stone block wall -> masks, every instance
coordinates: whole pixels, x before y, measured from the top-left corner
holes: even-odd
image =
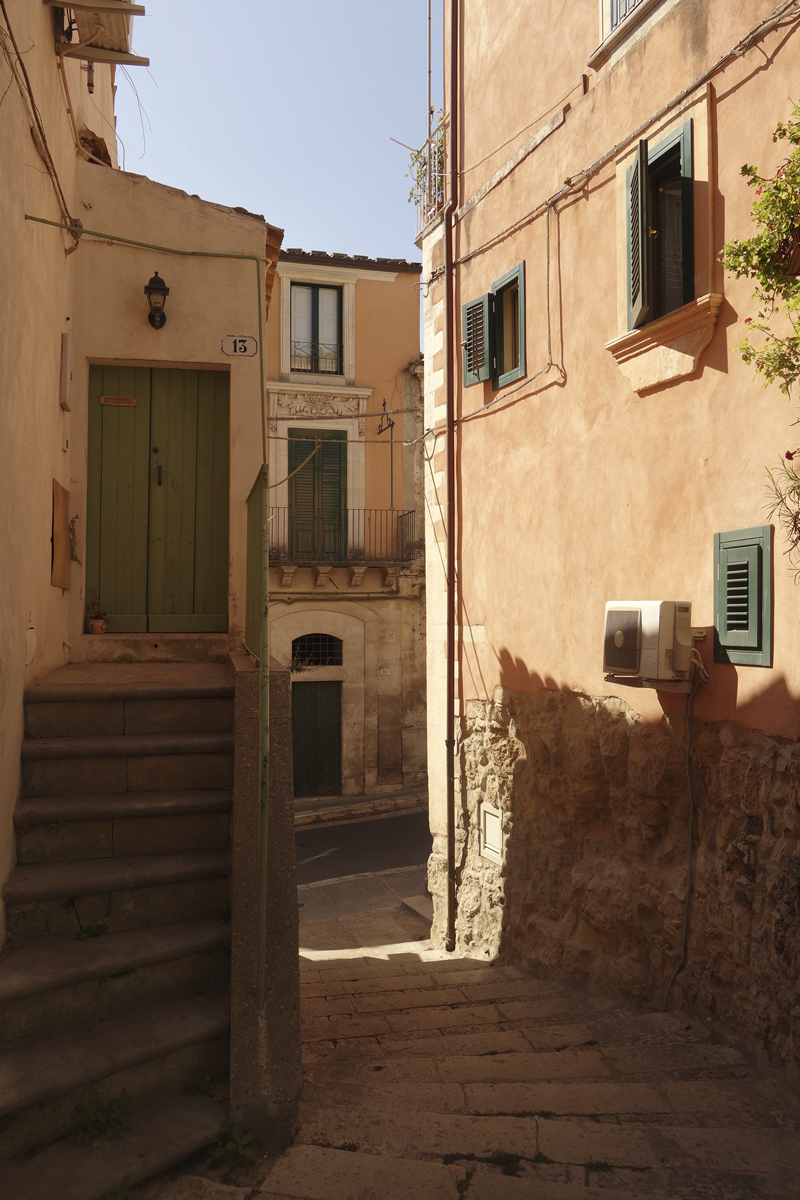
[[[458,945],[472,953],[525,960],[593,985],[635,997],[648,1007],[663,1008],[668,985],[681,956],[687,876],[689,798],[686,763],[686,720],[682,714],[665,716],[658,727],[648,726],[621,699],[551,691],[530,695],[497,689],[492,702],[469,702],[463,719],[459,746],[462,795],[457,799]],[[760,1042],[774,1059],[797,1071],[800,1063],[800,745],[725,723],[704,723],[692,717],[692,775],[695,810],[693,849],[695,870],[687,964],[674,986],[669,1007],[688,1006],[704,1018],[723,1021]],[[504,840],[501,866],[479,855],[479,805],[485,802],[501,810]],[[444,934],[446,870],[443,847],[437,838],[428,872],[435,901],[434,936]]]

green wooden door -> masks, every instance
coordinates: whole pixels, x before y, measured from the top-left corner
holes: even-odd
[[[225,373],[168,369],[92,367],[90,372],[87,546],[87,603],[97,600],[109,619],[110,632],[224,632],[227,628],[228,542],[228,378]]]
[[[341,683],[333,681],[292,683],[294,790],[296,796],[337,795],[341,794]]]
[[[292,558],[301,561],[344,561],[347,557],[346,485],[346,434],[342,431],[319,431],[291,430],[289,444],[289,472],[295,471],[313,451],[316,443],[321,442],[320,450],[290,480],[289,504],[290,510],[290,540]]]

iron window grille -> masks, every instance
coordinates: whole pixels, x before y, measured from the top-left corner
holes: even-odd
[[[343,662],[343,641],[335,636],[319,633],[312,633],[294,639],[292,643],[292,664],[301,667],[341,666]]]

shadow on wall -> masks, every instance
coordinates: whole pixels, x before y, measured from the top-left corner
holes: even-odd
[[[686,724],[683,713],[666,713],[659,725],[647,725],[620,697],[594,697],[548,687],[544,678],[502,651],[506,691],[496,690],[494,700],[467,703],[461,738],[462,810],[459,814],[458,942],[473,953],[518,958],[613,991],[635,996],[648,1007],[660,1008],[682,952],[689,801],[686,764]],[[800,746],[729,723],[695,718],[692,729],[692,780],[696,816],[694,845],[695,881],[687,962],[671,1001],[730,1023],[760,1041],[776,1059],[800,1066],[800,825]],[[505,848],[501,866],[481,856],[478,835],[481,806],[484,802],[501,811]],[[445,866],[433,854],[429,879],[437,895],[435,932],[444,910]],[[783,703],[788,695],[784,680],[775,680],[759,699]]]

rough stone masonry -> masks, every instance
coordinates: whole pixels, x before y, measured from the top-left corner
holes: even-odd
[[[462,722],[460,746],[461,798],[457,813],[458,943],[462,950],[533,963],[661,1008],[682,950],[686,886],[689,797],[686,766],[686,721],[683,715],[666,714],[658,727],[648,726],[623,700],[549,691],[529,696],[498,687],[491,702],[469,702]],[[695,869],[687,963],[673,990],[670,1007],[680,1004],[750,1035],[793,1075],[800,1067],[800,745],[724,723],[705,723],[693,718],[691,755],[695,813],[693,848]],[[504,842],[502,866],[479,855],[479,805],[487,802],[501,811]],[[438,840],[428,870],[435,901],[434,938],[444,937],[446,861]]]

